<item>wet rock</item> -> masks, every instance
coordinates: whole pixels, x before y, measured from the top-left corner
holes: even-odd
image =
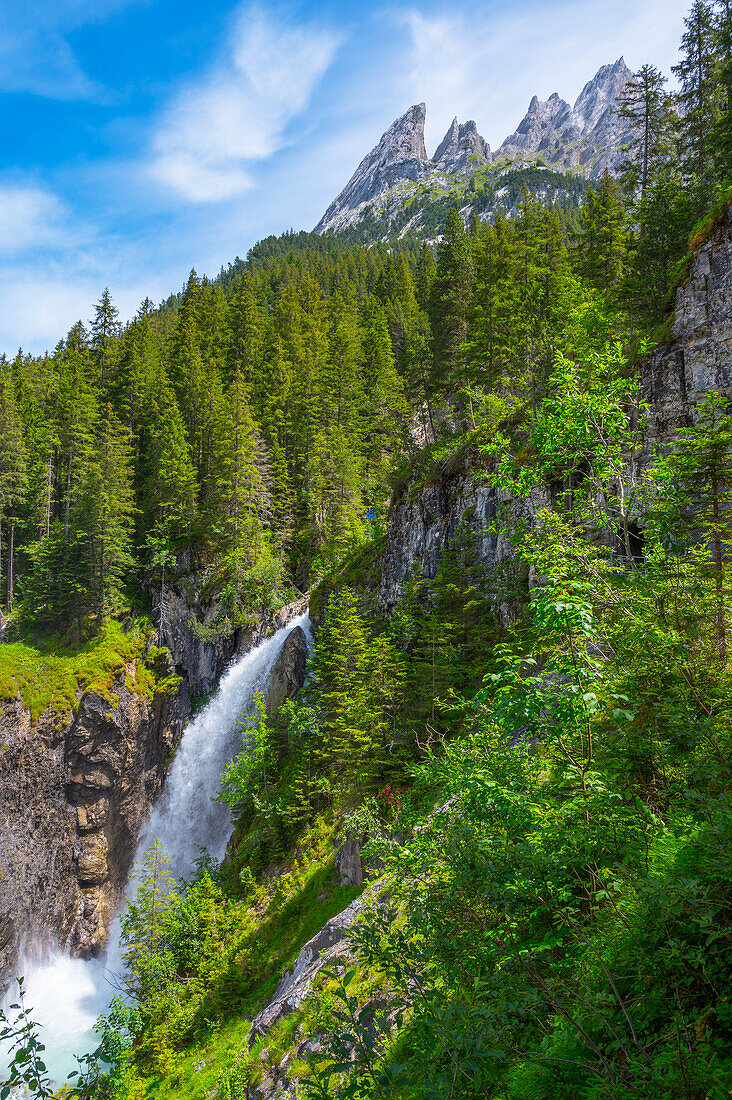
[[[265,696],[266,711],[270,715],[274,715],[285,700],[294,696],[304,683],[308,654],[308,645],[306,636],[301,627],[297,626],[287,635],[270,675]]]
[[[259,644],[283,625],[307,610],[307,599],[303,598],[285,606],[276,613],[262,613],[252,625],[236,627],[230,622],[216,597],[209,594],[202,580],[204,572],[187,552],[182,558],[177,570],[168,577],[163,591],[158,582],[149,585],[150,594],[158,609],[160,644],[168,647],[172,655],[172,669],[184,677],[190,694],[199,697],[208,695],[214,691],[222,675],[231,662]]]
[[[108,695],[90,691],[80,699],[76,714],[64,719],[49,710],[34,721],[18,699],[0,705],[0,881],[0,989],[14,975],[21,938],[25,937],[37,944],[61,944],[72,953],[91,956],[102,948],[112,916],[121,898],[139,834],[159,791],[189,710],[185,688],[171,694],[161,691],[152,698],[128,690],[125,669],[114,679]]]
[[[95,833],[83,839],[77,847],[77,859],[78,879],[80,884],[87,885],[101,884],[108,880],[108,866],[107,859],[109,852],[109,844],[106,837],[103,833]]]

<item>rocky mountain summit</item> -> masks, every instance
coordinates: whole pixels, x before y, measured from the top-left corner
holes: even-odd
[[[490,217],[499,202],[511,210],[511,199],[500,185],[502,176],[513,170],[540,166],[556,174],[569,172],[583,180],[596,179],[606,170],[615,171],[623,158],[622,147],[627,138],[626,124],[616,111],[617,102],[631,74],[622,56],[614,64],[603,66],[585,86],[572,107],[555,92],[544,102],[534,96],[517,130],[493,154],[472,120],[461,124],[456,117],[431,158],[427,155],[424,139],[425,103],[413,106],[391,125],[374,148],[362,161],[342,192],[330,205],[314,230],[319,233],[358,230],[378,239],[429,227],[430,219],[424,212],[447,197],[463,201],[466,215],[475,209],[480,217]],[[550,178],[542,198],[556,201],[569,193],[564,180]],[[475,191],[485,196],[476,210]]]
[[[439,171],[447,173],[461,172],[471,167],[487,163],[490,157],[490,145],[479,135],[475,122],[471,120],[461,125],[455,117],[445,136],[435,152],[433,162]]]
[[[391,125],[374,148],[361,162],[348,184],[330,206],[315,231],[321,233],[335,225],[348,224],[348,215],[405,180],[415,182],[423,179],[430,174],[433,166],[425,154],[424,129],[426,113],[425,103],[421,103],[412,107]]]
[[[585,86],[572,107],[555,92],[544,102],[533,96],[527,113],[515,132],[507,137],[497,152],[496,157],[520,161],[541,159],[549,165],[564,169],[578,169],[592,179],[600,177],[606,170],[615,170],[623,156],[621,148],[627,137],[627,124],[616,112],[616,103],[632,74],[622,57],[612,65],[603,66]]]

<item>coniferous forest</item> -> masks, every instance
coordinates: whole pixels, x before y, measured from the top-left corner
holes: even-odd
[[[139,632],[157,630],[157,646],[166,648],[166,587],[195,572],[216,613],[191,627],[200,643],[216,643],[309,592],[315,642],[305,686],[272,717],[263,706],[242,724],[242,750],[223,772],[219,801],[231,809],[235,831],[223,864],[202,853],[195,877],[177,882],[160,842],[146,851],[133,898],[123,913],[120,992],[98,1024],[99,1048],[59,1095],[117,1100],[269,1097],[473,1100],[721,1100],[732,1092],[732,724],[730,538],[732,415],[727,394],[710,389],[681,427],[661,439],[641,378],[644,363],[672,340],[673,306],[700,249],[728,234],[732,173],[732,15],[726,3],[694,0],[686,21],[675,93],[651,64],[636,72],[619,106],[633,133],[619,174],[598,179],[575,206],[539,202],[527,180],[515,215],[465,221],[450,208],[438,239],[380,243],[294,232],[261,242],[212,280],[192,272],[183,290],[122,324],[109,291],[49,354],[0,361],[0,683],[5,700],[44,686],[44,706],[69,690],[49,681],[73,664],[81,689]],[[494,512],[480,530],[465,504],[433,571],[416,564],[385,604],[384,567],[396,513],[456,483],[493,492]],[[306,942],[361,895],[360,918],[304,999],[263,1032],[249,1028]],[[37,1096],[53,1095],[31,1004],[23,1017],[1,1017],[19,1052],[9,1077]],[[357,846],[366,881],[339,882],[333,855],[345,843]]]

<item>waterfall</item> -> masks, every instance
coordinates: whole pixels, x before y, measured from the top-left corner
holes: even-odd
[[[300,625],[311,643],[308,614],[295,619],[228,667],[213,698],[186,727],[175,755],[166,783],[137,845],[136,861],[157,837],[165,845],[172,860],[172,872],[178,879],[190,876],[203,847],[217,860],[223,857],[232,826],[229,808],[212,801],[219,788],[222,771],[241,746],[240,716],[254,713],[256,692],[263,691],[287,634]],[[107,958],[83,960],[55,951],[40,954],[31,949],[22,953],[19,969],[25,976],[26,1004],[33,1008],[33,1018],[42,1025],[41,1035],[46,1047],[45,1059],[52,1077],[59,1083],[76,1067],[74,1055],[92,1051],[99,1043],[93,1029],[97,1016],[106,1010],[115,992],[108,979],[120,970],[119,919],[111,927]],[[10,990],[3,1008],[14,1002],[18,987]],[[127,884],[127,894],[134,890],[133,875]],[[0,1057],[0,1077],[5,1070]]]

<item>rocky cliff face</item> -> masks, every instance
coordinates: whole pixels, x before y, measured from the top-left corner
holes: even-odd
[[[223,642],[198,642],[182,621],[169,621],[173,656],[164,650],[151,652],[158,689],[152,696],[139,686],[135,661],[119,672],[107,691],[89,691],[79,697],[73,715],[64,717],[49,709],[34,720],[19,700],[0,705],[0,991],[15,974],[21,943],[60,945],[74,955],[96,955],[104,944],[111,920],[120,903],[140,834],[160,790],[190,711],[188,682],[200,695],[212,690],[229,660],[258,644],[264,637],[305,610],[306,601],[299,601],[264,619],[248,631],[235,632]],[[272,713],[304,683],[308,639],[299,627],[288,634],[266,687],[267,712]],[[182,590],[171,594],[171,609],[181,600],[187,617],[194,613]]]
[[[111,918],[120,901],[141,828],[162,785],[174,748],[180,738],[188,711],[186,690],[171,680],[151,697],[138,688],[134,662],[117,675],[107,693],[90,691],[80,697],[75,714],[65,719],[49,709],[34,722],[19,700],[3,704],[0,713],[0,838],[0,983],[14,974],[21,939],[37,943],[60,943],[75,954],[92,955],[103,945]],[[174,668],[168,655],[162,653],[156,658],[157,676],[169,677]]]
[[[425,107],[424,103],[412,107],[391,125],[371,152],[364,158],[343,190],[329,207],[316,228],[316,232],[323,232],[331,227],[348,225],[348,215],[405,180],[414,182],[424,179],[432,171],[432,166],[426,155],[424,139]]]
[[[641,374],[642,396],[649,406],[650,444],[672,438],[679,429],[693,422],[697,406],[709,392],[717,392],[732,400],[732,232],[729,210],[708,242],[697,250],[691,262],[687,279],[677,290],[675,311],[670,340],[644,361]]]
[[[461,124],[455,118],[431,160],[426,153],[424,139],[425,104],[414,105],[386,131],[372,151],[365,157],[344,189],[330,205],[316,227],[315,232],[341,232],[367,225],[371,234],[386,236],[407,205],[419,200],[423,208],[452,196],[465,203],[465,217],[471,212],[470,197],[465,194],[467,182],[477,174],[495,186],[497,197],[493,205],[479,211],[481,217],[489,217],[500,199],[500,176],[510,169],[540,161],[555,171],[571,170],[594,180],[607,169],[615,171],[624,155],[620,149],[627,136],[626,126],[614,109],[631,74],[622,57],[615,64],[603,66],[585,86],[572,107],[555,93],[544,103],[534,96],[523,120],[494,155],[472,121]],[[408,224],[408,229],[419,229],[425,221],[424,210]]]
[[[408,577],[414,571],[431,580],[436,574],[440,557],[462,524],[475,534],[477,554],[490,573],[512,556],[511,546],[504,537],[493,529],[501,514],[508,508],[515,517],[533,521],[538,511],[549,503],[548,495],[537,493],[523,501],[514,500],[481,477],[487,468],[478,455],[468,455],[453,469],[425,485],[410,485],[394,498],[390,512],[378,594],[379,601],[388,612],[395,605]],[[511,609],[508,605],[499,607],[499,614],[507,623],[511,617]]]
[[[167,578],[162,596],[160,586],[151,586],[152,597],[159,609],[158,618],[161,642],[170,649],[177,670],[184,679],[191,695],[197,697],[208,695],[214,690],[221,676],[233,659],[247,652],[276,630],[305,611],[308,602],[303,598],[274,613],[261,613],[247,626],[232,626],[215,595],[207,593],[203,572],[190,558],[184,558],[177,569]]]

